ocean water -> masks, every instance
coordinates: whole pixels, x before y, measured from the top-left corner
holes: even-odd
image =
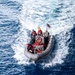
[[[75,20],[75,1],[73,0],[38,0],[40,1],[32,0],[0,0],[0,75],[75,75]],[[34,64],[34,62],[30,60],[24,55],[24,51],[26,46],[26,44],[29,40],[31,38],[29,38],[31,30],[34,29],[37,31],[38,26],[40,26],[43,32],[45,31],[47,27],[46,24],[49,23],[51,27],[48,29],[49,33],[55,36],[55,40],[54,47],[51,54],[47,56],[47,57],[40,61],[36,64]]]

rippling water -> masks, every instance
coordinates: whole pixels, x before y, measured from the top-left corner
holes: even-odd
[[[75,75],[75,39],[75,13],[75,1],[73,0],[43,0],[39,1],[33,0],[0,0],[0,75]],[[43,31],[45,31],[47,22],[48,23],[51,25],[51,28],[47,30],[51,33],[49,34],[51,34],[55,36],[55,43],[54,48],[51,54],[52,55],[47,56],[47,57],[40,61],[36,64],[34,64],[34,62],[29,60],[29,59],[25,57],[24,52],[25,45],[27,42],[29,38],[30,33],[32,29],[36,29],[37,31],[37,27],[40,26]]]

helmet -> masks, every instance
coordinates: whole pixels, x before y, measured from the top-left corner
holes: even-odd
[[[39,28],[38,26],[38,31],[41,30],[40,26]]]

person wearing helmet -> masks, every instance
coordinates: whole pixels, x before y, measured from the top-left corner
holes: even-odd
[[[42,36],[42,31],[40,27],[38,27],[38,35],[41,36]]]
[[[35,44],[38,45],[40,45],[44,42],[43,41],[42,31],[40,27],[38,27],[38,32],[36,38]]]
[[[35,30],[33,30],[31,34],[31,39],[30,44],[32,44],[36,41],[35,40],[36,35],[37,35]]]

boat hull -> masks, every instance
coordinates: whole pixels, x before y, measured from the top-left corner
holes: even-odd
[[[41,53],[33,54],[28,51],[26,47],[25,52],[25,56],[31,60],[34,60],[32,61],[36,62],[46,56],[50,53],[52,52],[52,50],[54,43],[54,37],[55,36],[51,35],[49,41],[49,42],[46,49],[44,49],[46,50]]]

